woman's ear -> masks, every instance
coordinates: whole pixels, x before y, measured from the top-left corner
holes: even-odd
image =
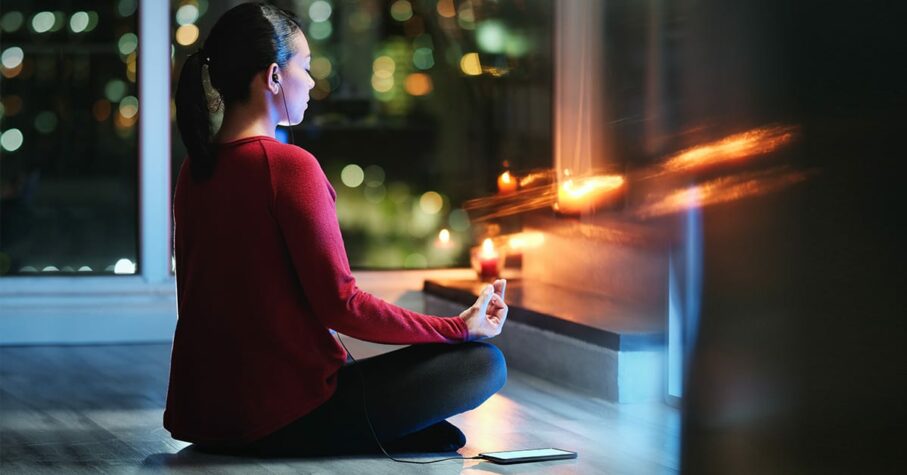
[[[275,94],[279,94],[281,86],[280,83],[280,78],[279,67],[276,63],[272,63],[267,69],[266,76],[267,86],[270,91]]]

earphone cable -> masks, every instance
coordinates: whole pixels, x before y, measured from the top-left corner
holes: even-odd
[[[280,89],[282,98],[285,105],[285,109],[287,114],[287,129],[289,130],[291,141],[290,139],[290,143],[295,145],[295,138],[287,104],[287,99],[286,101],[285,93],[282,88],[281,82],[274,80]]]
[[[389,454],[381,443],[377,435],[369,415],[367,406],[366,387],[365,380],[361,364],[356,364],[357,360],[353,356],[340,337],[340,333],[336,333],[337,338],[355,365],[360,378],[362,388],[363,402],[363,407],[366,417],[367,422],[373,437],[378,446],[385,456],[394,461],[399,463],[422,464],[429,464],[452,460],[460,460],[483,459],[480,456],[466,457],[461,456],[444,458],[430,461],[417,461],[397,459]]]

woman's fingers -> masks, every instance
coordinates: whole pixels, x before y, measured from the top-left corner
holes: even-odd
[[[497,294],[493,294],[489,307],[493,312],[497,312],[499,310],[503,308],[507,308],[507,306],[503,299]]]
[[[491,285],[486,285],[483,289],[478,298],[476,304],[478,306],[480,315],[484,315],[487,311],[490,302],[495,294],[494,289]]]
[[[494,281],[493,285],[495,294],[499,295],[503,299],[505,298],[506,286],[506,279],[499,279]]]

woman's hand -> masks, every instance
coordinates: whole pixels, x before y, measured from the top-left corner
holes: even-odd
[[[464,319],[467,325],[470,340],[495,337],[500,333],[507,317],[508,307],[504,300],[506,285],[506,279],[498,279],[492,284],[485,286],[474,304],[462,312],[459,316]]]

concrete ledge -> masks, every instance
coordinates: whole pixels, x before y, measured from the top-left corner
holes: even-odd
[[[663,347],[649,345],[646,350],[621,351],[537,327],[522,321],[515,321],[509,316],[502,334],[488,341],[499,347],[507,359],[508,367],[546,380],[556,384],[562,384],[590,395],[611,401],[625,403],[659,400],[663,399],[664,361]],[[460,313],[463,309],[462,304],[426,293],[425,298],[425,309],[427,313],[443,315]]]

